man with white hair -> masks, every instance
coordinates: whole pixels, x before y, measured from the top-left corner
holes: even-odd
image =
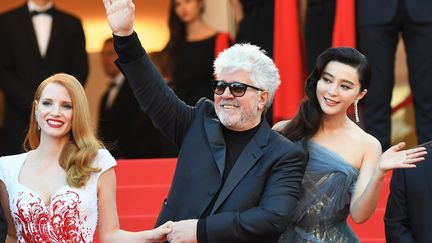
[[[114,35],[115,48],[119,56],[117,63],[128,80],[141,107],[150,117],[157,128],[178,145],[180,149],[177,166],[169,194],[162,206],[157,225],[169,220],[176,221],[171,225],[172,231],[166,237],[171,242],[276,242],[288,224],[291,214],[297,203],[300,185],[305,167],[303,150],[273,131],[263,117],[264,112],[271,104],[275,92],[280,82],[278,71],[272,60],[257,47],[249,44],[238,44],[226,50],[219,55],[214,64],[217,80],[213,81],[214,102],[203,98],[193,107],[186,105],[169,89],[143,49],[133,28],[134,14],[134,4],[129,0],[104,1],[109,23]]]

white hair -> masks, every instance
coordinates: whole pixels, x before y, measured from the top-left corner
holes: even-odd
[[[214,74],[217,79],[221,79],[222,73],[231,73],[239,70],[243,70],[249,74],[251,80],[255,86],[264,90],[267,90],[269,94],[269,98],[265,106],[266,110],[272,103],[274,95],[280,83],[280,79],[278,70],[272,59],[265,54],[266,52],[258,47],[258,46],[246,43],[236,44],[220,53],[214,62]]]

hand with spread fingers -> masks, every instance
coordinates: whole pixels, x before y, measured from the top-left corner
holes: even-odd
[[[404,150],[400,150],[406,146],[405,142],[401,142],[393,146],[387,150],[383,153],[379,162],[378,166],[381,171],[386,171],[397,168],[414,168],[416,167],[415,163],[425,160],[423,156],[427,154],[425,147],[420,147]]]
[[[135,6],[132,0],[103,0],[109,25],[114,34],[118,36],[127,36],[133,33],[133,27],[135,12]]]

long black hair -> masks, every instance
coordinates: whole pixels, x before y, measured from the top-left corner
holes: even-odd
[[[185,44],[187,35],[186,30],[186,25],[178,16],[175,10],[176,6],[175,0],[171,0],[170,2],[169,19],[168,23],[169,27],[169,36],[170,34],[169,40],[165,47],[163,48],[163,52],[165,52],[167,56],[169,61],[176,63],[178,59],[181,54]],[[204,10],[204,5],[201,10],[202,14]],[[203,2],[205,0],[196,0],[199,2]]]
[[[339,47],[335,48],[330,48],[321,53],[316,60],[316,65],[307,79],[304,87],[305,97],[301,103],[298,112],[290,122],[281,129],[281,134],[293,141],[298,141],[302,140],[303,147],[308,157],[308,151],[307,146],[308,142],[317,132],[321,124],[323,113],[316,94],[317,83],[320,79],[325,67],[329,62],[334,61],[348,65],[356,69],[358,74],[361,86],[360,92],[368,88],[370,82],[371,74],[369,65],[365,56],[355,49],[347,47]]]

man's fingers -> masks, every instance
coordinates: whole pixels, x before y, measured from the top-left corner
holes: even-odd
[[[129,7],[134,10],[135,9],[135,5],[134,5],[133,1],[129,0],[128,3]]]
[[[111,5],[111,0],[103,0],[104,6],[107,11],[108,9]]]

